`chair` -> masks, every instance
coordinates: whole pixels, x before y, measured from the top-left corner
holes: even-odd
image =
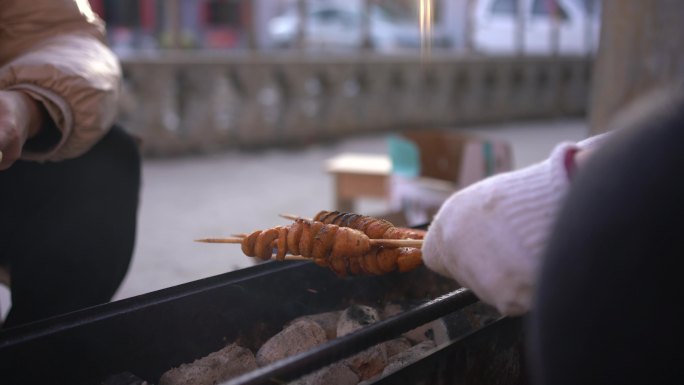
[[[392,173],[390,185],[390,209],[403,212],[409,225],[428,223],[439,208],[448,197],[458,190],[489,176],[512,169],[512,152],[509,144],[504,141],[470,135],[458,132],[443,130],[411,130],[389,138],[388,143],[390,157],[392,165]]]

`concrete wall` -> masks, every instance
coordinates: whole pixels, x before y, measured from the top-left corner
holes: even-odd
[[[356,56],[238,55],[224,56],[183,55],[179,53],[150,58],[128,58],[123,61],[125,79],[120,121],[129,129],[143,137],[146,155],[170,156],[228,149],[301,144],[353,135],[410,128],[428,128],[540,118],[584,115],[586,110],[591,68],[589,59],[577,57],[542,58],[530,57],[489,58],[434,55],[424,62],[418,57]]]

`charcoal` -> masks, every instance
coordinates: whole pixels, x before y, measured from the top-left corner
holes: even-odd
[[[363,380],[366,380],[380,374],[386,366],[388,362],[386,344],[378,344],[367,349],[348,358],[343,361],[350,368]]]
[[[400,338],[394,339],[387,341],[384,343],[386,347],[387,351],[387,357],[390,358],[395,355],[409,349],[412,345],[407,338],[402,337]]]
[[[337,336],[340,337],[349,334],[370,324],[378,322],[380,320],[380,316],[377,310],[371,307],[362,305],[352,305],[343,311],[339,318],[337,326]]]
[[[315,372],[303,377],[296,381],[290,383],[290,385],[356,385],[359,381],[359,377],[346,365],[337,363],[323,368]]]
[[[325,330],[328,341],[337,337],[337,329],[338,321],[342,313],[341,309],[340,311],[334,311],[322,313],[307,315],[299,317],[293,320],[286,325],[286,327],[300,320],[309,320],[315,322]]]
[[[159,380],[159,385],[211,385],[225,381],[251,371],[257,368],[255,357],[251,351],[235,344],[232,344],[222,349],[212,353],[191,363],[183,364],[164,373]]]
[[[383,371],[383,375],[390,373],[418,360],[426,355],[436,347],[435,343],[431,340],[426,340],[390,358],[386,366]]]
[[[327,341],[326,333],[322,327],[315,322],[308,320],[301,320],[293,323],[271,338],[261,346],[256,355],[256,360],[259,366],[264,366],[284,358],[304,352],[314,347]]]

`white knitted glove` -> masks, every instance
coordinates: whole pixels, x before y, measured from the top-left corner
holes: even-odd
[[[423,259],[427,267],[441,274],[454,279],[462,285],[471,289],[481,300],[494,306],[504,315],[520,315],[529,310],[542,251],[546,245],[557,212],[569,186],[568,172],[565,165],[567,152],[595,146],[607,135],[602,135],[577,144],[571,143],[562,143],[556,146],[549,158],[544,161],[516,171],[496,175],[474,184],[452,195],[441,207],[428,230],[423,247]]]

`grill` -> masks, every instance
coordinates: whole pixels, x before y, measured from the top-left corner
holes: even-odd
[[[332,272],[305,261],[291,262],[271,262],[67,314],[8,330],[0,334],[0,370],[4,383],[53,383],[127,385],[157,382],[162,373],[171,368],[209,354],[234,341],[254,351],[292,319],[303,315],[341,309],[352,304],[380,305],[393,301],[418,303],[402,313],[366,327],[354,333],[331,340],[307,352],[281,360],[230,380],[228,384],[280,384],[297,378],[309,372],[436,319],[458,320],[466,309],[482,305],[472,292],[423,268],[408,272],[375,277],[356,277],[338,278]],[[453,328],[449,342],[442,344],[420,359],[392,373],[365,383],[382,384],[526,384],[522,354],[522,327],[518,318],[497,317],[477,328]]]

